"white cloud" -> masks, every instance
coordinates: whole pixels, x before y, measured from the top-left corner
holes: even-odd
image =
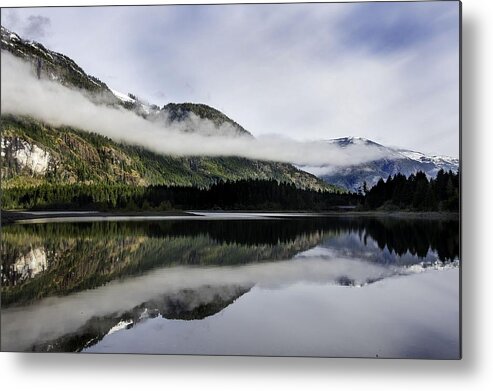
[[[138,7],[41,9],[16,11],[16,15],[26,17],[33,13],[51,17],[53,34],[46,40],[47,46],[71,56],[87,71],[119,90],[138,94],[157,104],[185,101],[208,104],[221,110],[257,136],[275,134],[300,140],[324,139],[348,136],[366,137],[382,144],[399,146],[428,153],[458,156],[459,142],[458,37],[448,30],[438,28],[427,38],[392,53],[375,53],[364,46],[346,43],[346,36],[354,26],[343,25],[345,18],[357,8],[358,4],[299,4],[290,5],[175,7]],[[450,16],[444,12],[429,22],[441,26],[441,20]],[[424,10],[419,17],[432,13]],[[450,2],[449,11],[457,6]]]
[[[180,156],[236,156],[254,159],[292,163],[303,165],[325,165],[342,166],[375,159],[384,156],[378,148],[370,148],[357,144],[341,149],[331,144],[317,141],[311,142],[301,142],[277,136],[266,136],[256,139],[244,136],[225,136],[229,130],[218,128],[210,121],[193,116],[187,121],[170,125],[162,121],[151,122],[127,110],[94,103],[99,97],[91,100],[82,92],[69,89],[53,81],[36,78],[31,65],[2,51],[1,100],[2,114],[28,115],[55,126],[65,125],[102,134],[115,140],[143,146],[158,153]],[[185,133],[188,128],[196,129],[196,133]],[[216,134],[220,136],[210,136]]]

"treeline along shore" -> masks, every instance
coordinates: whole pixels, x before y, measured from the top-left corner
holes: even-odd
[[[2,210],[59,210],[115,212],[158,212],[187,210],[298,211],[316,211],[320,212],[342,210],[360,211],[459,212],[460,182],[460,173],[440,171],[435,179],[429,180],[422,171],[407,177],[400,174],[378,182],[374,187],[359,193],[345,193],[299,189],[295,185],[271,180],[246,180],[219,182],[207,188],[202,188],[179,186],[150,186],[146,187],[108,184],[83,184],[61,185],[46,184],[35,187],[12,187],[2,191]]]

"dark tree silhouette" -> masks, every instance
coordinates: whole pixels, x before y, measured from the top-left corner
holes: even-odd
[[[435,179],[428,179],[426,175],[422,172],[411,174],[407,179],[403,174],[398,174],[392,177],[389,176],[386,181],[380,179],[376,185],[365,194],[364,208],[369,209],[398,209],[422,211],[459,211],[460,176],[460,172],[456,173],[449,171],[440,170]]]

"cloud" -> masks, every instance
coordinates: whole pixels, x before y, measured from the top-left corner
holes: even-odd
[[[9,29],[13,30],[25,38],[33,40],[38,40],[47,37],[51,24],[51,19],[50,17],[37,14],[30,14],[26,15],[15,9],[6,9],[2,11],[2,25],[8,26]]]
[[[263,4],[255,5],[68,8],[37,9],[36,13],[51,18],[53,33],[42,42],[48,47],[73,57],[87,72],[104,80],[111,72],[111,86],[121,91],[131,91],[160,106],[172,101],[203,103],[220,109],[255,135],[278,134],[299,140],[322,139],[350,136],[366,137],[384,145],[394,145],[426,153],[458,156],[459,148],[459,18],[457,2],[402,2],[398,3]],[[15,10],[23,18],[34,11]]]
[[[47,340],[57,338],[69,331],[77,330],[93,317],[124,312],[149,300],[161,298],[166,295],[175,294],[183,289],[196,290],[205,287],[247,286],[255,284],[264,289],[276,289],[302,282],[314,284],[336,284],[341,275],[361,283],[394,275],[395,271],[380,265],[375,265],[360,259],[337,258],[329,260],[317,258],[298,260],[285,260],[232,267],[224,266],[218,267],[196,268],[173,267],[154,270],[144,275],[120,281],[98,288],[98,294],[94,295],[92,290],[85,291],[62,297],[51,297],[43,300],[35,306],[27,306],[2,310],[2,345],[4,349],[23,349],[41,339]]]
[[[371,54],[382,56],[389,55],[401,51],[416,50],[427,41],[433,41],[439,36],[446,34],[451,38],[458,33],[458,4],[448,4],[436,2],[405,4],[397,2],[379,3],[364,3],[360,4],[338,21],[338,29],[340,33],[340,44],[355,49],[362,49]],[[455,43],[452,38],[449,43]]]
[[[38,15],[30,15],[27,19],[27,23],[23,29],[23,34],[28,37],[46,37],[47,29],[51,26],[51,22],[50,18],[44,16]]]
[[[457,156],[459,140],[458,37],[458,9],[455,3],[427,4],[327,4],[177,8],[159,9],[151,16],[140,10],[148,23],[135,25],[131,36],[122,45],[121,52],[132,53],[132,65],[125,77],[134,77],[140,91],[150,91],[157,79],[170,91],[169,100],[203,102],[221,109],[255,134],[280,134],[300,140],[349,136],[365,137],[387,145],[395,145],[424,152]],[[179,24],[187,18],[193,28],[187,29]],[[151,30],[166,38],[152,39]],[[125,66],[120,72],[127,73]]]
[[[186,121],[169,124],[161,120],[149,121],[130,111],[105,105],[101,97],[89,97],[80,91],[72,90],[52,81],[44,79],[39,80],[35,77],[32,65],[2,51],[1,98],[2,114],[12,114],[32,116],[54,126],[64,125],[98,133],[118,141],[142,146],[158,153],[177,156],[236,156],[252,159],[292,163],[300,165],[321,165],[344,166],[376,159],[384,156],[379,149],[356,144],[343,149],[328,143],[318,141],[302,142],[277,136],[266,136],[255,139],[244,136],[226,136],[232,133],[229,125],[215,126],[213,122],[193,115]],[[196,129],[194,133],[187,132],[189,128]]]
[[[7,9],[5,9],[1,11],[2,25],[7,25],[12,29],[19,29],[20,21],[20,17],[18,13],[13,10]]]

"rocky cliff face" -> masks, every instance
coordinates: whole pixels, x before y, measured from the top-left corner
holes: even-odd
[[[35,175],[45,175],[49,168],[51,157],[50,153],[34,144],[17,137],[6,137],[1,139],[1,158],[5,161],[5,165],[16,172],[26,171],[34,176]]]

